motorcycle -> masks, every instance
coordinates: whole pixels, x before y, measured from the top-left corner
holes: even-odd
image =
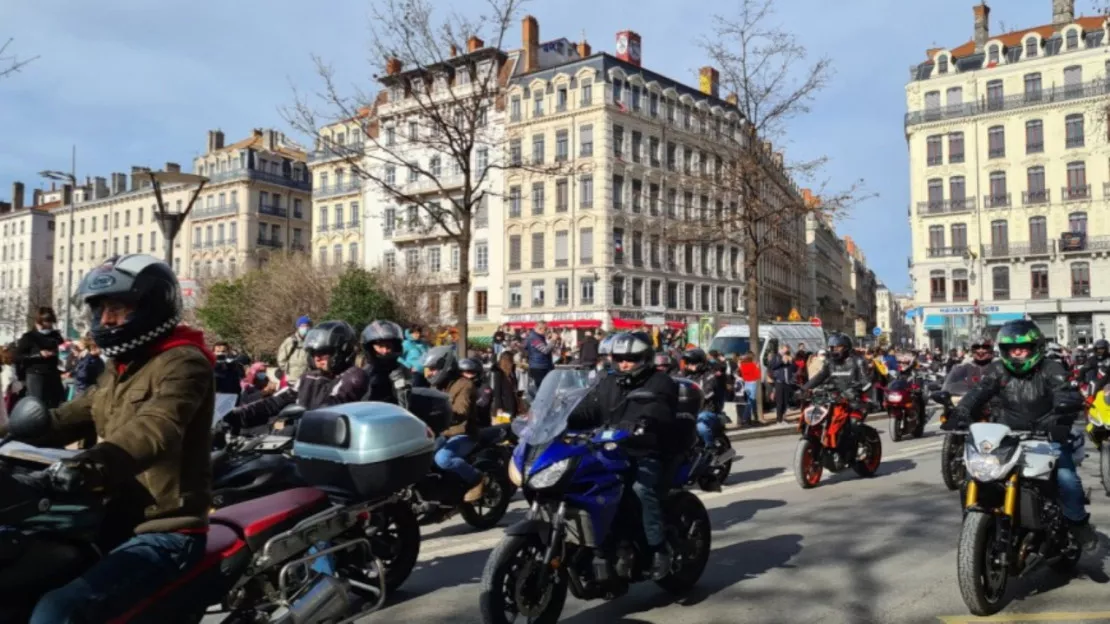
[[[888,415],[889,434],[892,441],[897,442],[901,441],[903,437],[911,435],[915,438],[919,438],[923,435],[927,420],[925,405],[926,401],[923,390],[924,380],[918,374],[907,377],[900,376],[889,384],[885,393],[883,403]]]
[[[861,477],[873,477],[880,465],[882,457],[882,446],[877,430],[865,424],[866,408],[862,408],[836,389],[823,387],[814,389],[811,402],[804,408],[798,426],[801,437],[797,445],[793,464],[796,481],[804,490],[816,487],[820,482],[824,469],[836,473],[850,466]]]
[[[967,428],[948,431],[943,431],[944,439],[941,450],[941,468],[943,484],[950,490],[960,490],[966,482],[966,469],[964,465],[964,450],[967,433]],[[971,389],[967,380],[946,381],[943,387],[931,386],[931,399],[941,406],[940,422],[943,426],[948,421],[955,406],[954,397],[961,397]],[[991,413],[989,406],[977,411],[974,415],[974,422],[989,422]]]
[[[631,583],[649,580],[652,558],[643,530],[639,503],[630,485],[635,473],[636,442],[639,437],[624,431],[605,429],[589,432],[567,431],[569,416],[590,390],[581,388],[559,390],[549,377],[542,383],[529,415],[513,422],[520,441],[514,453],[510,471],[513,481],[522,485],[531,505],[528,518],[512,526],[492,552],[483,570],[479,602],[484,624],[504,624],[515,620],[518,615],[538,624],[554,624],[559,618],[569,592],[579,599],[613,599],[626,593]],[[684,457],[672,475],[672,488],[662,500],[667,544],[675,555],[669,575],[655,582],[663,589],[677,595],[688,591],[698,582],[707,565],[711,544],[711,528],[708,513],[698,497],[683,488],[689,474],[689,460]],[[635,391],[627,396],[628,401],[656,401],[651,392]],[[693,446],[694,420],[680,419],[686,432],[683,437]]]
[[[364,616],[381,608],[386,598],[383,566],[370,547],[368,519],[382,506],[394,502],[390,495],[375,496],[377,485],[396,486],[424,471],[435,449],[421,422],[407,413],[393,413],[362,428],[384,432],[383,437],[412,452],[407,471],[387,459],[380,465],[358,465],[350,458],[331,463],[360,477],[348,486],[363,494],[354,502],[337,503],[323,490],[336,480],[308,471],[308,481],[322,487],[296,488],[226,507],[211,514],[204,558],[177,580],[161,589],[123,616],[122,621],[139,616],[176,624],[196,624],[208,615],[206,605],[221,604],[223,622],[328,623]],[[64,585],[98,560],[100,556],[129,537],[113,514],[112,502],[90,493],[72,494],[55,491],[49,477],[38,468],[59,458],[54,449],[12,448],[11,439],[37,439],[51,430],[50,416],[44,407],[23,409],[17,406],[9,423],[11,436],[0,443],[4,444],[0,488],[5,505],[0,514],[0,582],[0,621],[24,621],[45,591]],[[373,472],[375,468],[389,474],[388,480]]]
[[[1012,430],[1003,424],[977,423],[971,425],[965,451],[968,479],[964,503],[965,511],[958,549],[958,581],[963,600],[972,614],[982,616],[994,615],[1006,605],[1009,578],[1026,576],[1035,569],[1047,564],[1059,572],[1071,572],[1081,556],[1081,549],[1072,536],[1057,497],[1056,464],[1060,454],[1042,433]],[[1067,414],[1082,411],[1084,404],[1069,397],[1058,397],[1050,414]],[[1072,453],[1077,467],[1084,456],[1084,438],[1080,433],[1062,451]]]
[[[1086,427],[1086,434],[1088,438],[1099,452],[1100,460],[1100,475],[1102,484],[1107,495],[1110,496],[1110,405],[1107,401],[1105,391],[1101,389],[1094,397],[1088,397],[1088,421]]]
[[[272,423],[269,434],[231,436],[221,430],[214,432],[213,439],[216,450],[212,453],[213,493],[212,505],[216,509],[277,492],[306,485],[297,474],[291,457],[297,420],[306,412],[304,407],[297,405],[289,405],[280,412],[276,420]]]
[[[687,485],[696,485],[706,492],[719,491],[731,473],[733,461],[736,455],[726,429],[731,420],[725,413],[721,411],[711,423],[714,435],[713,445],[707,445],[698,435],[692,454],[693,461]],[[695,396],[700,398],[702,392],[695,381],[677,376],[675,380],[679,385],[679,413],[691,419],[696,419],[696,415],[702,411],[702,402],[698,400],[697,405],[689,404]]]

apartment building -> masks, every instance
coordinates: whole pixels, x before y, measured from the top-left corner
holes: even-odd
[[[849,261],[843,242],[837,234],[830,220],[819,214],[811,213],[806,216],[807,267],[806,286],[809,291],[805,316],[819,318],[825,330],[854,334],[854,321],[846,325],[845,316],[849,303],[844,279]],[[802,196],[808,201],[817,200],[805,189]]]
[[[906,90],[908,112],[905,119],[911,178],[912,273],[916,307],[916,339],[919,345],[950,347],[965,345],[981,334],[992,334],[1007,320],[1030,317],[1047,335],[1064,344],[1079,345],[1104,337],[1110,318],[1110,281],[1090,278],[1110,268],[1110,222],[1106,208],[1110,195],[1110,163],[1106,132],[1110,28],[1104,17],[1076,17],[1072,0],[1037,0],[1043,2],[1047,24],[992,35],[989,28],[990,8],[985,2],[973,6],[973,39],[954,47],[927,50],[926,60],[912,67]]]
[[[673,327],[695,326],[706,316],[720,324],[742,322],[744,311],[741,249],[725,242],[712,216],[738,210],[735,199],[715,192],[713,178],[721,165],[711,154],[741,137],[741,120],[734,102],[719,97],[716,69],[702,68],[697,89],[641,67],[642,39],[628,30],[617,35],[616,55],[592,52],[589,45],[561,39],[540,43],[538,23],[528,17],[522,30],[523,67],[508,90],[508,149],[511,168],[504,179],[507,210],[504,245],[507,250],[505,320],[524,325],[545,319],[551,326],[626,328],[663,322]],[[786,316],[803,301],[804,267],[767,256],[759,268],[763,317]],[[804,221],[786,230],[801,256],[805,251]],[[768,164],[781,172],[782,157],[767,146]],[[783,201],[802,201],[795,188],[786,180]],[[545,68],[543,61],[561,52],[565,59]]]
[[[912,333],[906,325],[905,316],[905,311],[901,306],[898,295],[893,292],[883,284],[879,283],[875,291],[876,325],[883,333],[878,342],[885,346],[901,346],[908,345],[912,337]]]
[[[7,344],[16,340],[27,330],[39,306],[51,305],[53,256],[55,228],[53,209],[61,205],[61,200],[45,201],[41,191],[35,190],[32,205],[25,206],[24,184],[15,181],[10,202],[0,202],[0,231],[3,237],[0,241],[0,343]]]
[[[845,289],[848,294],[847,321],[851,326],[851,333],[860,343],[874,343],[873,329],[877,326],[876,313],[876,293],[878,281],[873,271],[868,267],[865,255],[861,249],[850,236],[844,236],[842,240],[848,261],[845,267]]]
[[[210,179],[183,229],[189,229],[189,276],[198,279],[236,274],[239,270],[262,267],[274,253],[307,253],[310,245],[312,185],[304,149],[274,129],[254,129],[249,137],[225,146],[223,131],[209,131],[206,151],[194,159],[194,172]]]
[[[307,161],[313,185],[312,197],[313,230],[311,238],[314,261],[321,265],[365,264],[363,244],[364,239],[363,198],[364,190],[361,176],[349,166],[352,156],[363,157],[366,147],[366,129],[362,124],[367,122],[370,115],[364,114],[353,120],[328,125],[320,130],[319,144],[308,155]]]

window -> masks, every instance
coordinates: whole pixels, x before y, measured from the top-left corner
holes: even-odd
[[[1027,190],[1024,197],[1024,204],[1039,204],[1048,202],[1048,192],[1046,188],[1045,173],[1044,167],[1040,166],[1034,166],[1027,170]]]
[[[556,201],[555,212],[565,212],[569,210],[568,187],[568,181],[565,179],[558,179],[556,182]]]
[[[541,134],[532,136],[532,164],[541,164],[544,162],[545,152],[545,139],[544,135]]]
[[[543,307],[545,304],[545,281],[541,279],[537,279],[531,281],[532,297],[532,307]]]
[[[641,278],[633,278],[631,282],[631,305],[634,307],[643,307],[643,290],[644,280]]]
[[[1068,215],[1069,227],[1069,231],[1076,233],[1087,233],[1087,214],[1084,212],[1075,212]]]
[[[634,179],[631,183],[631,189],[632,211],[637,214],[642,212],[642,205],[643,185],[641,180]]]
[[[949,163],[964,163],[964,135],[961,131],[948,134]]]
[[[989,64],[997,64],[1000,59],[1000,51],[999,46],[997,44],[989,46],[987,55]]]
[[[474,172],[477,176],[481,176],[488,167],[489,161],[489,152],[488,148],[479,148],[476,153],[476,171]]]
[[[1079,44],[1078,42],[1079,40],[1078,34],[1076,29],[1072,28],[1067,32],[1066,37],[1066,49],[1070,50],[1074,50],[1078,48]]]
[[[567,130],[560,130],[556,132],[556,153],[555,158],[556,162],[564,162],[568,160],[569,140]]]
[[[656,167],[660,166],[661,162],[660,157],[660,151],[661,145],[659,137],[649,137],[649,154],[651,166]]]
[[[934,135],[927,138],[927,166],[933,166],[943,164],[942,136],[938,135]]]
[[[521,270],[521,258],[522,254],[521,247],[521,235],[510,235],[509,240],[509,270]]]
[[[1010,290],[1009,267],[1003,266],[997,266],[992,268],[992,291],[993,299],[997,301],[1006,300],[1010,299]]]
[[[1004,127],[1000,126],[995,126],[988,129],[988,156],[991,158],[1005,157],[1005,136]]]
[[[1049,296],[1049,276],[1048,265],[1033,265],[1030,270],[1031,284],[1031,299],[1047,299]]]
[[[937,58],[937,69],[939,74],[943,74],[948,73],[948,56],[943,54]]]
[[[939,178],[929,179],[927,184],[928,196],[928,207],[929,211],[943,211],[944,187],[943,180]]]
[[[588,305],[594,303],[595,283],[595,279],[591,277],[589,278],[580,278],[580,303]]]
[[[1024,75],[1024,98],[1026,102],[1037,102],[1042,100],[1042,78],[1040,73],[1032,73]]]
[[[1066,136],[1066,148],[1072,148],[1083,147],[1085,143],[1084,114],[1080,113],[1068,115],[1065,120]]]
[[[1043,122],[1039,120],[1030,120],[1025,123],[1026,137],[1026,150],[1027,154],[1040,153],[1044,151],[1044,145]]]
[[[949,179],[949,198],[952,211],[957,211],[969,208],[966,196],[966,185],[964,176],[954,176]]]
[[[625,278],[618,276],[613,278],[612,279],[612,287],[611,291],[612,299],[612,304],[616,306],[623,306],[625,299]]]
[[[940,256],[944,255],[945,249],[945,229],[943,225],[931,225],[928,230],[929,238],[929,248],[930,256]]]
[[[658,216],[660,213],[659,205],[660,195],[660,188],[658,184],[652,183],[649,186],[648,198],[649,204],[649,213],[653,216]]]
[[[631,134],[631,151],[632,161],[639,164],[642,160],[643,137],[641,131],[633,131]]]
[[[968,281],[968,271],[965,269],[954,269],[952,277],[952,301],[959,302],[964,301],[968,301],[969,282]]]
[[[569,263],[569,232],[565,230],[555,232],[555,267],[567,267]]]
[[[544,258],[545,254],[544,243],[544,232],[536,232],[531,234],[531,269],[540,269],[544,268]]]
[[[1002,110],[1004,103],[1004,92],[1002,80],[992,80],[987,83],[987,106],[988,110]]]
[[[419,130],[418,125],[416,121],[410,121],[408,124],[408,136],[409,140],[416,141],[419,137]]]
[[[1006,207],[1010,205],[1010,199],[1007,190],[1006,175],[1004,171],[997,171],[989,173],[990,194],[986,197],[987,208],[998,207]]]
[[[522,144],[521,139],[515,138],[510,140],[510,150],[509,161],[511,166],[520,166],[522,163]]]
[[[594,241],[593,240],[593,228],[581,228],[579,231],[579,238],[578,242],[580,251],[580,264],[585,265],[591,265],[593,260]]]
[[[532,202],[532,215],[535,216],[542,215],[544,211],[545,196],[544,198],[545,182],[534,182],[532,188],[532,192],[531,196]]]
[[[1073,297],[1090,297],[1090,270],[1088,262],[1076,262],[1071,265],[1071,289]]]
[[[534,92],[533,105],[533,117],[542,117],[544,113],[544,90],[538,89]]]
[[[1004,254],[1008,251],[1008,222],[1005,220],[996,220],[991,222],[991,244],[995,255]]]
[[[1032,35],[1025,40],[1024,56],[1027,58],[1032,58],[1038,56],[1039,46],[1037,38]]]
[[[624,178],[620,175],[614,174],[612,180],[612,205],[613,209],[618,211],[623,209],[623,194]]]
[[[1040,216],[1036,216],[1029,219],[1029,235],[1030,253],[1045,254],[1048,250],[1048,238],[1046,217]]]
[[[512,218],[521,216],[521,188],[517,186],[510,187],[509,200],[509,217]]]
[[[618,159],[623,158],[623,151],[624,131],[622,126],[614,125],[613,130],[613,155]]]
[[[565,278],[559,278],[555,280],[556,306],[565,306],[569,305],[570,301],[569,293],[570,285],[569,279]]]
[[[520,308],[522,305],[522,297],[521,282],[517,281],[513,281],[508,283],[508,292],[509,296],[508,307],[513,308]]]
[[[583,107],[592,103],[592,80],[583,80],[580,86],[580,102]]]
[[[430,273],[439,273],[441,270],[441,249],[438,247],[432,247],[428,249],[427,258],[427,268]]]
[[[615,228],[613,230],[614,260],[614,264],[623,264],[624,258],[623,238],[624,232],[623,228]]]
[[[556,96],[556,112],[562,112],[567,109],[568,91],[566,86],[561,86],[557,89]]]
[[[513,122],[518,122],[522,120],[521,107],[521,100],[519,96],[512,96],[510,103],[510,120]]]
[[[1072,162],[1067,165],[1067,186],[1065,189],[1065,199],[1069,200],[1082,199],[1087,199],[1090,195],[1090,185],[1086,184],[1085,163],[1081,161],[1076,162]]]
[[[638,267],[643,266],[643,237],[641,232],[633,231],[631,236],[632,240],[631,244],[632,248],[632,260],[633,266]]]
[[[1066,98],[1074,98],[1083,96],[1082,69],[1080,66],[1071,66],[1064,69],[1064,93]]]
[[[954,253],[961,253],[967,249],[967,228],[966,224],[960,223],[950,225],[951,241],[951,246]]]
[[[489,250],[488,243],[484,241],[480,241],[475,244],[474,265],[474,271],[481,274],[488,273],[489,267]]]
[[[580,155],[584,157],[592,156],[593,152],[593,140],[592,125],[584,125],[579,128],[580,138]]]
[[[594,191],[593,188],[593,175],[587,174],[581,177],[579,181],[580,195],[580,206],[583,208],[592,208]]]
[[[488,316],[488,292],[485,290],[475,290],[475,315],[479,318],[483,318]]]

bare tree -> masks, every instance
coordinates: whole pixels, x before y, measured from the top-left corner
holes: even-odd
[[[21,71],[21,69],[38,58],[38,56],[22,59],[9,50],[14,39],[10,38],[0,44],[0,79]]]
[[[790,122],[808,113],[814,97],[827,85],[834,72],[830,61],[825,56],[810,62],[806,49],[792,32],[773,23],[774,0],[741,0],[735,16],[716,16],[713,33],[700,43],[719,75],[719,90],[727,92],[743,118],[737,129],[705,145],[713,160],[707,172],[717,193],[735,199],[735,204],[700,218],[714,223],[717,236],[741,248],[745,305],[752,344],[755,351],[760,323],[760,268],[768,263],[806,264],[805,219],[810,213],[837,214],[861,198],[862,182],[857,181],[845,190],[831,191],[826,183],[815,181],[827,160],[824,156],[806,161],[786,161],[771,145],[784,142]],[[818,189],[819,201],[802,197],[794,182],[803,179]],[[758,414],[762,415],[762,392],[756,394]],[[704,237],[704,224],[698,231]]]
[[[472,235],[490,196],[500,191],[489,186],[491,172],[506,167],[501,146],[503,126],[490,118],[505,111],[503,92],[512,73],[511,57],[502,51],[506,35],[520,11],[523,0],[485,0],[482,10],[466,15],[451,11],[436,15],[432,0],[375,0],[371,10],[371,58],[383,62],[386,74],[375,76],[383,89],[374,96],[355,90],[354,95],[344,95],[330,66],[316,58],[322,90],[307,97],[297,92],[294,106],[285,111],[286,119],[298,130],[315,138],[317,146],[341,157],[346,167],[376,191],[386,201],[408,212],[398,219],[396,232],[405,235],[415,234],[458,244],[459,253],[456,310],[460,349],[465,349]],[[336,137],[353,129],[357,139],[341,141]]]
[[[438,297],[443,287],[443,282],[422,271],[397,270],[393,271],[378,270],[376,274],[378,285],[393,302],[397,309],[397,322],[407,325],[415,325],[430,328],[443,323],[445,315],[434,304],[430,304],[429,294]]]

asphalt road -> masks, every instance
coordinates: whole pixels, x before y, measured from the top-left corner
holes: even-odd
[[[826,476],[818,488],[804,492],[796,485],[790,464],[797,441],[795,435],[734,442],[738,455],[730,481],[722,493],[700,493],[712,516],[714,550],[701,584],[688,596],[676,601],[650,583],[634,586],[627,595],[613,602],[568,600],[563,621],[571,623],[731,624],[738,623],[782,624],[787,622],[865,624],[996,622],[1110,622],[1110,598],[1102,561],[1084,561],[1080,578],[1062,578],[1047,570],[1020,582],[1005,616],[981,621],[968,616],[955,580],[957,541],[961,523],[960,498],[941,484],[939,454],[942,438],[933,425],[923,438],[894,444],[886,437],[884,420],[875,423],[883,433],[884,460],[876,477],[863,480],[851,472]],[[425,624],[464,624],[480,621],[477,603],[479,578],[488,554],[502,535],[499,529],[478,533],[456,520],[426,529],[420,562],[412,577],[382,611],[364,618],[361,623],[407,622]],[[1103,494],[1097,475],[1097,458],[1080,467],[1086,485],[1093,488],[1093,521],[1110,530],[1110,499]],[[523,502],[516,502],[501,526],[523,518]]]

